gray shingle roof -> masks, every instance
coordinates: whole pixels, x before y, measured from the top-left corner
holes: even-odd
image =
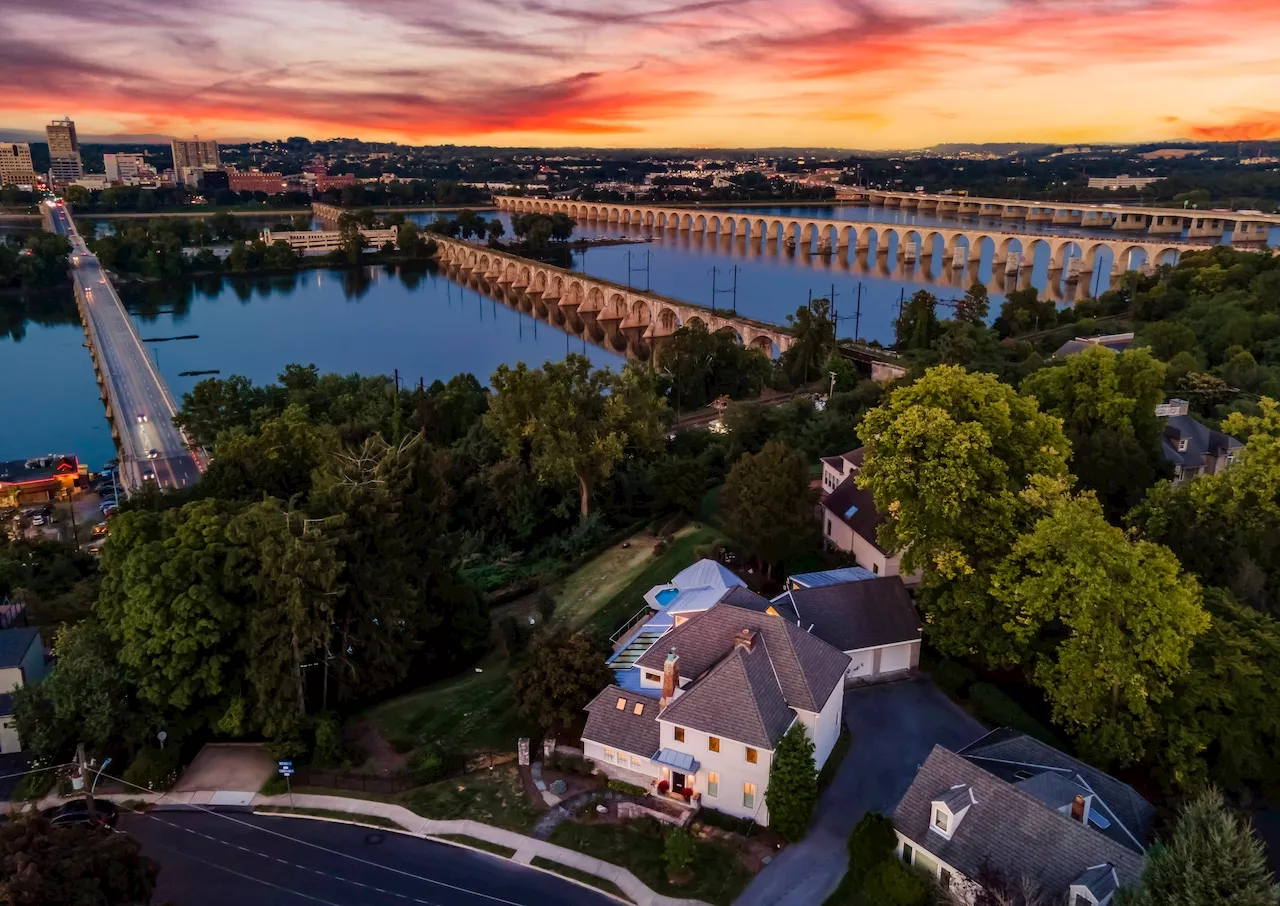
[[[616,685],[608,685],[585,707],[588,717],[581,738],[645,757],[652,757],[660,747],[660,727],[657,721],[658,702],[647,696],[628,691]],[[616,707],[619,698],[625,699],[625,708],[620,710]],[[640,716],[633,712],[637,703],[644,706]]]
[[[4,630],[0,630],[0,668],[11,668],[19,666],[33,643],[39,644],[39,630],[35,628],[23,627]]]
[[[1161,450],[1164,458],[1172,463],[1188,467],[1202,467],[1206,456],[1216,457],[1241,448],[1243,444],[1236,438],[1210,428],[1189,415],[1177,415],[1166,418],[1161,440]],[[1178,451],[1179,440],[1185,437],[1188,442],[1186,451]]]
[[[744,629],[760,632],[786,702],[792,708],[816,712],[821,710],[836,685],[842,681],[850,660],[843,652],[781,618],[722,602],[668,632],[635,662],[641,667],[660,671],[669,651],[676,650],[681,676],[695,679],[704,675],[733,650],[735,637]]]
[[[1135,884],[1142,871],[1142,856],[1091,827],[1080,823],[1050,808],[1016,786],[993,775],[961,755],[936,745],[897,807],[892,818],[899,832],[970,878],[977,878],[986,862],[1014,881],[1026,877],[1035,880],[1048,897],[1058,897],[1095,865],[1113,864],[1123,885]],[[931,830],[931,802],[958,784],[970,785],[976,802],[954,828],[950,841]]]
[[[731,605],[763,613],[772,605],[768,599],[743,587],[735,587],[729,589],[721,598],[718,603]]]
[[[1120,844],[1138,852],[1146,844],[1155,810],[1133,787],[1097,769],[1040,741],[1006,728],[998,729],[960,750],[960,754],[970,759],[988,771],[1010,782],[1016,782],[1028,773],[1035,774],[1051,770],[1069,780],[1078,781],[1095,793],[1091,808],[1099,811],[1113,823],[1104,833]]]
[[[788,594],[801,625],[822,640],[843,651],[847,651],[920,640],[922,624],[903,582],[898,576],[861,580],[834,585],[793,589]]]
[[[877,529],[885,521],[885,517],[876,509],[872,492],[858,487],[856,477],[852,475],[843,480],[828,496],[821,501],[821,505],[835,518],[846,524],[856,533],[874,546],[882,553],[888,555],[892,553],[882,548],[877,539]]]
[[[772,750],[797,716],[787,705],[763,637],[758,637],[753,651],[735,648],[706,675],[673,701],[660,715],[661,720],[741,742],[751,746]]]

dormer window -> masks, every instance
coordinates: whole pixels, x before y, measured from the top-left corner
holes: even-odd
[[[948,834],[950,826],[950,818],[949,814],[940,808],[935,808],[933,818],[933,826],[939,830],[942,834]]]
[[[948,840],[952,838],[958,824],[962,821],[968,810],[976,801],[970,786],[961,783],[940,794],[931,804],[929,832],[935,833]]]
[[[1180,452],[1187,452],[1189,442],[1188,438],[1179,438],[1177,450]]]

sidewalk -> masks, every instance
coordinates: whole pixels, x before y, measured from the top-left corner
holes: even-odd
[[[201,791],[102,795],[97,797],[120,802],[130,800],[156,804],[159,809],[191,807],[245,806],[250,807],[270,806],[316,809],[348,813],[356,820],[360,816],[376,816],[395,822],[409,833],[428,839],[436,839],[440,835],[464,835],[506,847],[515,851],[510,860],[527,866],[537,856],[612,882],[637,906],[707,906],[703,901],[667,897],[652,890],[626,869],[581,853],[521,834],[470,820],[438,820],[425,818],[400,805],[378,801],[322,795],[301,794],[272,796],[237,792]],[[37,804],[42,810],[69,800],[57,797],[47,797]]]

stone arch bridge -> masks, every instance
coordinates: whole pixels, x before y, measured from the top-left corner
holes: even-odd
[[[661,342],[680,328],[700,321],[709,332],[733,335],[738,341],[771,357],[788,350],[795,339],[780,326],[735,315],[720,314],[704,307],[646,291],[640,291],[503,251],[445,237],[432,236],[438,247],[437,259],[460,283],[481,285],[502,301],[530,313],[562,329],[583,336],[593,342],[640,359],[660,358]]]
[[[1207,249],[1212,243],[1038,232],[993,230],[980,226],[947,227],[731,212],[703,207],[689,208],[633,204],[597,203],[511,196],[494,196],[499,209],[517,212],[565,213],[576,219],[666,230],[797,242],[802,248],[812,248],[815,240],[820,253],[853,246],[861,254],[874,247],[877,256],[886,256],[892,244],[900,258],[908,247],[916,249],[922,258],[936,255],[958,267],[982,257],[983,249],[990,247],[993,269],[1031,268],[1040,245],[1048,247],[1050,272],[1061,272],[1071,257],[1080,257],[1079,273],[1091,273],[1099,263],[1099,252],[1110,251],[1112,278],[1128,270],[1175,261],[1183,252]]]

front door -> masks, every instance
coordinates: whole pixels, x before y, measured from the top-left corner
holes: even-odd
[[[672,770],[672,793],[680,793],[685,788],[686,780],[686,774]]]

